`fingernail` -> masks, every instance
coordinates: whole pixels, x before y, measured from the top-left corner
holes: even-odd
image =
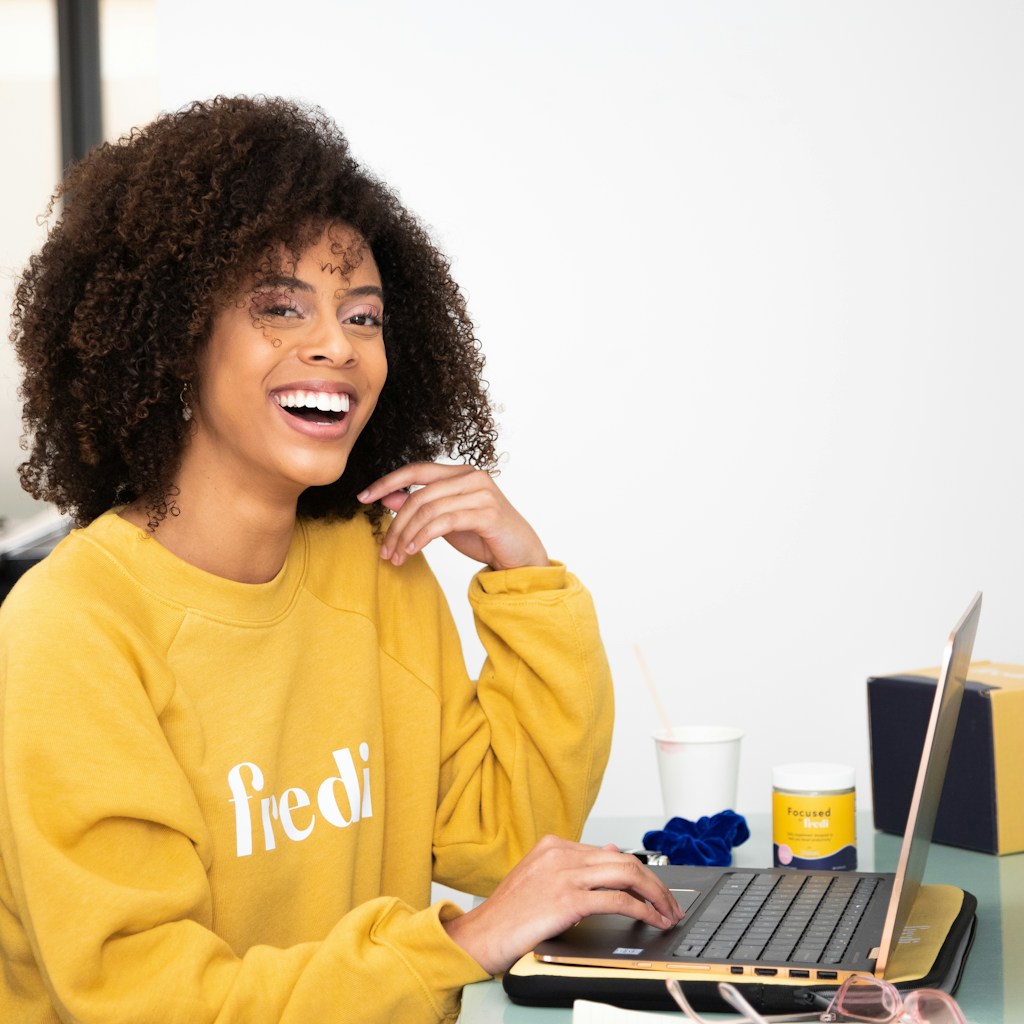
[[[366,503],[367,497],[370,491],[364,490],[356,495],[358,501],[362,503]]]

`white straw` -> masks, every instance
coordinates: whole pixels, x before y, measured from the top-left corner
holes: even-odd
[[[634,644],[634,650],[646,682],[662,722],[663,727],[668,737],[672,737],[673,729],[659,694],[652,675],[648,667],[639,645]]]

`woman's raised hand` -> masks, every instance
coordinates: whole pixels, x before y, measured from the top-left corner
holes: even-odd
[[[449,936],[492,975],[503,972],[540,942],[560,933],[591,914],[619,913],[664,930],[680,922],[684,914],[667,888],[652,871],[630,854],[623,854],[615,847],[587,846],[547,835],[533,848],[482,904],[444,924]]]
[[[358,495],[358,500],[366,504],[379,500],[396,514],[382,546],[381,555],[397,566],[437,537],[443,537],[460,552],[497,570],[548,564],[547,553],[537,534],[505,497],[488,473],[468,466],[431,463],[412,463],[385,475]]]

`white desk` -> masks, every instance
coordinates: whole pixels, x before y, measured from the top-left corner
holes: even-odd
[[[978,900],[977,932],[957,997],[970,1024],[1011,1024],[1024,1020],[1024,854],[997,857],[933,844],[929,854],[925,882],[954,884],[971,892]],[[522,1007],[510,1003],[498,980],[466,987],[460,1024],[570,1024],[571,1010]],[[874,832],[869,813],[858,816],[858,869],[894,871],[899,852],[900,838]],[[641,846],[644,831],[662,827],[663,821],[624,818],[592,820],[584,832],[584,841],[600,844],[614,842],[624,846]],[[750,814],[751,839],[734,851],[734,864],[743,867],[768,867],[772,860],[770,816]]]

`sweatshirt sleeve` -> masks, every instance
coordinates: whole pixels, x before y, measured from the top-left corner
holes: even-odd
[[[443,931],[443,921],[459,909],[445,903],[419,911],[388,897],[370,900],[347,913],[321,940],[283,948],[256,945],[239,955],[216,934],[209,878],[210,844],[199,806],[161,731],[158,712],[116,634],[61,615],[52,604],[6,610],[0,630],[0,950],[5,968],[0,978],[0,1020],[74,1021],[86,1024],[324,1022],[419,1022],[455,1020],[462,986],[486,975]]]
[[[591,597],[579,581],[558,562],[545,567],[479,572],[472,581],[469,594],[479,634],[487,655],[477,686],[445,694],[443,713],[441,784],[435,834],[435,879],[451,886],[485,896],[545,833],[577,840],[595,799],[608,758],[613,722],[612,681]]]

